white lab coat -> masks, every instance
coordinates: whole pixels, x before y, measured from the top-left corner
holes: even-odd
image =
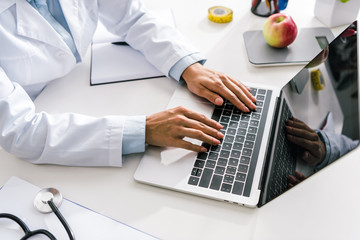
[[[100,166],[122,166],[122,134],[125,122],[129,118],[118,116],[112,116],[97,118],[70,113],[52,115],[45,113],[35,113],[34,105],[26,91],[34,88],[38,91],[51,80],[64,76],[72,70],[76,64],[76,60],[73,54],[63,40],[38,12],[28,3],[24,0],[0,0],[0,7],[0,144],[5,150],[31,162],[39,164],[47,163],[65,165]],[[112,33],[122,36],[127,43],[139,50],[160,70],[167,75],[171,67],[183,57],[197,51],[185,43],[179,32],[164,24],[157,23],[153,16],[146,12],[140,0],[59,0],[81,58],[85,55],[90,45],[99,18]]]

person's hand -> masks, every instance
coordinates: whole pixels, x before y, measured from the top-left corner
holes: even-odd
[[[306,176],[305,176],[301,173],[297,171],[295,172],[295,176],[289,175],[288,178],[288,187],[291,188],[293,187],[302,181],[306,179]]]
[[[293,118],[288,120],[286,124],[287,139],[292,143],[300,147],[302,160],[313,166],[323,161],[326,155],[326,151],[325,144],[321,140],[317,133],[307,125],[303,122],[297,119]]]
[[[220,144],[219,138],[220,140],[225,136],[219,131],[222,127],[222,125],[211,119],[201,114],[192,111],[184,107],[177,107],[172,109],[167,110],[151,115],[146,118],[146,125],[145,142],[148,144],[157,146],[178,147],[199,152],[206,152],[207,150],[205,147],[188,142],[182,138],[187,137],[203,141],[211,145],[216,145]]]
[[[256,105],[253,103],[257,101],[254,96],[250,93],[250,89],[238,81],[225,74],[213,71],[205,67],[198,63],[194,63],[196,64],[191,65],[183,72],[182,77],[186,82],[189,90],[199,96],[205,98],[214,104],[221,106],[224,101],[222,97],[226,98],[240,110],[244,112],[248,112],[252,110],[256,109]]]

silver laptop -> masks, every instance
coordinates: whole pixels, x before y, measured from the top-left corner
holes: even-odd
[[[355,141],[359,140],[358,88],[357,57],[358,53],[356,21],[344,33],[339,36],[320,52],[318,57],[311,61],[314,66],[302,70],[281,89],[275,89],[262,86],[255,86],[248,84],[253,94],[257,99],[257,110],[250,113],[242,113],[228,101],[221,107],[215,106],[189,92],[184,85],[180,85],[175,92],[168,106],[170,108],[181,105],[202,113],[218,121],[224,126],[223,131],[225,137],[220,146],[212,146],[202,144],[209,150],[205,153],[198,153],[176,148],[165,148],[150,146],[143,156],[134,176],[137,181],[144,183],[213,199],[244,205],[250,207],[262,206],[289,189],[288,176],[295,175],[295,171],[302,172],[307,178],[317,171],[316,167],[304,163],[298,156],[299,148],[286,140],[285,123],[289,118],[295,117],[301,120],[314,129],[324,129],[325,124],[329,132],[344,135]],[[329,49],[329,54],[325,61],[317,65],[313,63]],[[341,66],[340,70],[335,66]]]

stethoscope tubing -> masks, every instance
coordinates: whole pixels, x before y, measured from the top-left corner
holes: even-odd
[[[61,213],[52,200],[51,200],[47,202],[50,207],[52,210],[64,227],[68,235],[70,240],[75,240],[74,234],[67,222]]]
[[[37,235],[42,234],[46,236],[50,239],[52,240],[56,240],[55,236],[48,231],[44,229],[34,230],[36,231],[31,231],[28,227],[21,219],[14,215],[7,213],[0,213],[0,218],[6,218],[10,219],[14,221],[21,227],[25,234],[21,239],[21,240],[25,240],[28,239],[33,236]]]
[[[25,234],[20,240],[26,240],[33,236],[37,235],[42,234],[46,236],[51,240],[57,240],[55,236],[51,233],[48,231],[44,229],[40,229],[32,231],[29,228],[20,218],[14,215],[7,213],[0,213],[0,218],[6,218],[10,219],[14,221],[21,227]],[[75,240],[74,234],[67,222],[57,207],[52,200],[50,200],[47,202],[50,207],[61,223],[64,227],[68,235],[70,240]]]

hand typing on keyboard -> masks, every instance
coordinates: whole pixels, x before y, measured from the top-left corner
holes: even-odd
[[[324,160],[326,154],[326,150],[325,145],[321,140],[317,133],[307,125],[303,122],[295,118],[291,118],[293,119],[288,120],[286,124],[287,138],[289,141],[300,147],[301,151],[301,158],[307,163],[313,166],[320,163]]]
[[[147,144],[158,146],[177,147],[199,152],[205,152],[208,150],[203,146],[197,145],[184,140],[185,137],[201,140],[201,141],[211,145],[216,145],[220,144],[220,141],[224,136],[219,130],[223,128],[221,124],[203,115],[190,110],[184,107],[177,107],[175,108],[166,110],[147,117],[146,122],[146,129],[145,140]]]
[[[256,109],[256,105],[254,104],[256,101],[255,97],[250,93],[250,89],[244,85],[240,82],[223,73],[216,72],[205,67],[198,63],[195,63],[187,68],[182,75],[183,79],[185,80],[190,91],[201,97],[202,97],[219,106],[221,106],[224,101],[222,97],[228,100],[233,104],[240,110],[244,112],[250,112],[250,110]]]

